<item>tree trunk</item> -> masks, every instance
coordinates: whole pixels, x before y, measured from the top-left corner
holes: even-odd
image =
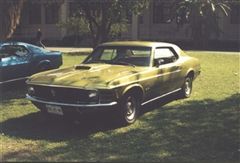
[[[5,40],[11,37],[20,21],[21,13],[23,6],[25,0],[5,0],[0,2],[0,36],[0,40]]]
[[[107,26],[109,22],[107,21],[109,21],[108,18],[108,14],[107,10],[108,10],[107,6],[108,8],[107,4],[102,4],[101,7],[101,12],[102,16],[101,19],[100,32],[99,30],[100,34],[100,38],[99,42],[102,43],[107,41],[108,39],[109,32],[108,30],[108,26]]]
[[[111,25],[111,23],[109,17],[109,12],[108,12],[110,5],[109,7],[108,3],[99,3],[98,11],[100,12],[100,16],[99,14],[98,17],[100,19],[96,19],[95,10],[90,7],[90,2],[88,3],[82,3],[82,5],[81,6],[85,14],[87,20],[89,24],[90,31],[92,39],[92,43],[93,47],[95,47],[99,44],[108,41],[109,33],[110,29],[109,25]]]

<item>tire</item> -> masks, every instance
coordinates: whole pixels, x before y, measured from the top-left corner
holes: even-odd
[[[189,98],[191,96],[192,90],[192,84],[193,78],[189,76],[187,76],[184,81],[184,83],[180,92],[180,97],[183,98]]]
[[[134,94],[131,94],[127,93],[129,94],[124,95],[121,101],[119,106],[120,116],[118,114],[120,122],[123,125],[128,125],[132,124],[136,121],[139,111],[140,102],[139,101]]]

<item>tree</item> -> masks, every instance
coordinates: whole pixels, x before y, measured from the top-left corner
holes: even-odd
[[[191,36],[197,46],[205,46],[205,45],[211,36],[215,35],[217,37],[221,34],[221,30],[219,26],[218,21],[221,16],[220,15],[221,13],[228,17],[228,12],[230,9],[229,4],[229,0],[175,0],[173,4],[172,11],[172,16],[171,20],[176,20],[176,22],[180,27],[187,23],[190,28],[191,34]]]
[[[15,30],[18,24],[19,24],[21,13],[25,0],[0,0],[0,40],[5,40],[11,37]]]
[[[74,45],[78,45],[78,44],[81,40],[80,41],[80,37],[82,37],[89,34],[89,28],[88,23],[84,17],[74,15],[74,16],[69,17],[66,21],[62,21],[57,24],[58,27],[65,29],[68,31],[68,37],[70,37],[74,39]]]
[[[141,13],[141,11],[148,7],[149,1],[150,0],[133,0],[129,1],[125,0],[110,0],[106,1],[100,0],[81,0],[83,1],[78,1],[78,15],[76,16],[83,17],[88,24],[88,28],[91,35],[93,41],[93,45],[95,46],[100,43],[108,40],[111,34],[115,35],[116,31],[120,31],[125,28],[124,23],[126,23],[126,15],[136,14],[137,15]]]

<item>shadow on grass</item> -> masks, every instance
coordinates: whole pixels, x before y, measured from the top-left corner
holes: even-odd
[[[25,81],[20,81],[12,83],[11,83],[3,85],[3,87],[1,84],[0,89],[0,102],[3,103],[8,102],[8,100],[14,99],[18,99],[26,97],[25,96],[27,91],[27,87],[25,83]]]
[[[26,139],[39,140],[39,139],[44,140],[58,141],[71,139],[74,138],[84,138],[93,133],[100,131],[105,131],[110,130],[121,127],[117,123],[113,123],[111,117],[110,112],[104,112],[92,113],[91,116],[86,114],[84,115],[79,115],[77,123],[74,123],[75,119],[70,119],[69,117],[65,118],[56,116],[51,116],[45,117],[39,112],[35,112],[37,113],[33,113],[17,118],[11,119],[0,124],[2,128],[1,131],[6,135],[18,137]]]
[[[38,139],[57,141],[64,140],[72,138],[82,138],[86,137],[91,134],[101,131],[106,131],[114,129],[124,127],[120,125],[113,119],[112,112],[108,111],[103,111],[101,112],[96,112],[80,115],[76,120],[76,114],[74,119],[70,119],[71,117],[54,116],[54,115],[47,117],[43,117],[46,115],[42,115],[41,112],[32,113],[18,118],[11,119],[0,124],[2,128],[2,132],[8,135],[18,137],[35,140]],[[177,99],[177,96],[173,95],[147,105],[141,109],[140,116],[170,102]],[[16,93],[20,95],[16,96],[6,96],[2,103],[6,102],[7,103],[9,99],[14,98],[21,98],[23,94]],[[72,122],[77,120],[77,124]],[[18,91],[23,91],[24,93],[23,89]],[[13,91],[9,91],[10,94]]]
[[[65,144],[59,147],[48,149],[44,148],[40,149],[37,155],[37,159],[41,160],[45,158],[54,158],[58,160],[99,161],[156,161],[218,161],[222,162],[227,161],[239,161],[239,93],[220,101],[209,100],[197,101],[187,101],[180,105],[169,105],[162,107],[162,109],[156,110],[145,116],[140,117],[135,128],[131,126],[124,128],[123,132],[116,130],[112,130],[120,127],[113,123],[107,114],[101,115],[97,114],[86,116],[81,120],[80,125],[66,124],[66,121],[57,120],[49,122],[41,120],[39,113],[35,113],[1,123],[2,131],[5,135],[29,139],[47,140],[52,142],[64,140]],[[150,111],[158,107],[172,98],[163,100],[163,103],[157,103],[147,106],[147,111]],[[3,157],[6,160],[13,156],[10,152]],[[100,131],[104,131],[102,136],[93,136]],[[30,155],[23,158],[30,159]]]

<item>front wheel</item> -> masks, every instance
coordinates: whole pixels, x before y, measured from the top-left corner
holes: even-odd
[[[132,124],[136,121],[138,115],[139,109],[139,100],[136,98],[137,97],[131,94],[126,94],[123,98],[120,103],[119,110],[120,108],[120,118],[119,116],[120,121],[123,125],[127,125]]]
[[[185,79],[184,83],[181,90],[180,94],[182,98],[189,98],[191,96],[192,90],[192,83],[193,79],[191,77],[187,76]]]

